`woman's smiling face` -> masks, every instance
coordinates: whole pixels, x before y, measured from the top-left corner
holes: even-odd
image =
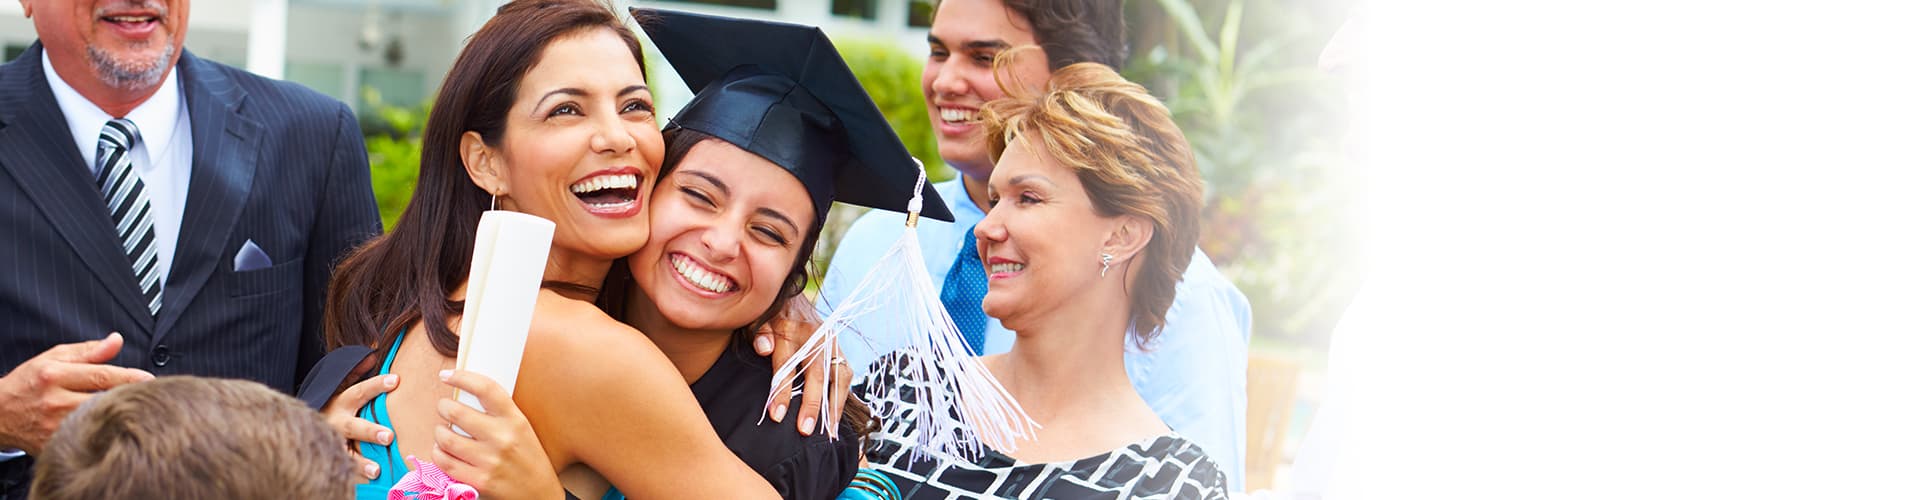
[[[722,140],[708,139],[693,146],[675,169],[656,186],[651,205],[651,238],[628,262],[639,288],[661,313],[661,319],[688,330],[730,330],[747,325],[768,311],[781,292],[808,237],[815,214],[810,195],[799,180],[780,166]]]
[[[480,162],[493,171],[501,208],[536,215],[556,222],[554,247],[608,261],[629,254],[646,242],[648,226],[644,211],[652,182],[664,155],[664,144],[654,117],[652,101],[643,73],[626,45],[614,32],[595,28],[556,39],[542,51],[539,63],[523,75],[498,148],[487,146],[484,154],[468,163]]]
[[[1030,148],[1023,140],[1011,141],[992,174],[989,191],[989,213],[973,230],[988,278],[988,291],[982,303],[983,311],[1017,332],[1039,317],[1061,309],[1065,303],[1078,299],[1102,277],[1099,255],[1118,219],[1099,215],[1084,185],[1074,171],[1058,162],[1043,149]]]

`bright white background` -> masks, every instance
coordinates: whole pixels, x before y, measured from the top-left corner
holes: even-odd
[[[1371,271],[1365,288],[1333,339],[1330,390],[1345,406],[1325,498],[1619,499],[1920,498],[1920,11],[1915,2],[1592,1],[1376,1],[1364,9],[1356,153],[1367,161]]]

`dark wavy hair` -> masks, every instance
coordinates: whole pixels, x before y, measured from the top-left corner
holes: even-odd
[[[1048,58],[1050,70],[1055,71],[1075,63],[1094,62],[1116,68],[1123,67],[1129,53],[1124,16],[1123,0],[1001,0],[1009,13],[1021,16],[1027,20],[1039,45]]]
[[[422,322],[435,351],[450,357],[457,354],[458,338],[447,325],[448,317],[458,314],[463,303],[448,299],[448,292],[467,279],[478,221],[491,202],[490,194],[471,181],[459,153],[460,139],[468,130],[478,133],[486,144],[498,146],[522,77],[539,62],[542,51],[553,41],[585,30],[606,29],[619,35],[645,73],[640,42],[610,7],[592,0],[515,0],[504,5],[474,34],[454,62],[439,91],[425,127],[418,182],[411,201],[390,232],[366,243],[339,264],[328,289],[324,321],[329,349],[345,345],[382,346],[417,321]]]

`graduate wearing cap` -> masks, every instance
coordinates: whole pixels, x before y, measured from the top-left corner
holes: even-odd
[[[903,212],[919,190],[927,194],[925,217],[950,221],[951,215],[928,186],[918,166],[822,32],[814,27],[636,8],[636,20],[696,95],[666,127],[666,155],[650,206],[650,242],[626,261],[630,273],[611,272],[601,303],[654,340],[681,371],[724,444],[787,498],[833,498],[846,488],[860,464],[860,435],[868,431],[869,411],[856,399],[849,399],[841,421],[821,424],[817,415],[792,415],[811,435],[795,434],[791,425],[764,419],[774,367],[750,347],[750,335],[806,287],[806,266],[832,201]],[[775,404],[799,405],[783,391]],[[852,372],[842,365],[833,367],[844,377]],[[617,489],[603,498],[619,498]]]

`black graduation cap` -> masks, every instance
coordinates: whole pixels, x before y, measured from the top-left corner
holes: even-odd
[[[696,95],[673,119],[668,128],[685,128],[709,134],[777,164],[797,177],[812,195],[818,219],[824,217],[832,200],[905,213],[920,175],[920,168],[824,33],[816,27],[657,9],[629,8],[632,15]],[[922,216],[950,222],[954,216],[931,186],[923,183]]]

